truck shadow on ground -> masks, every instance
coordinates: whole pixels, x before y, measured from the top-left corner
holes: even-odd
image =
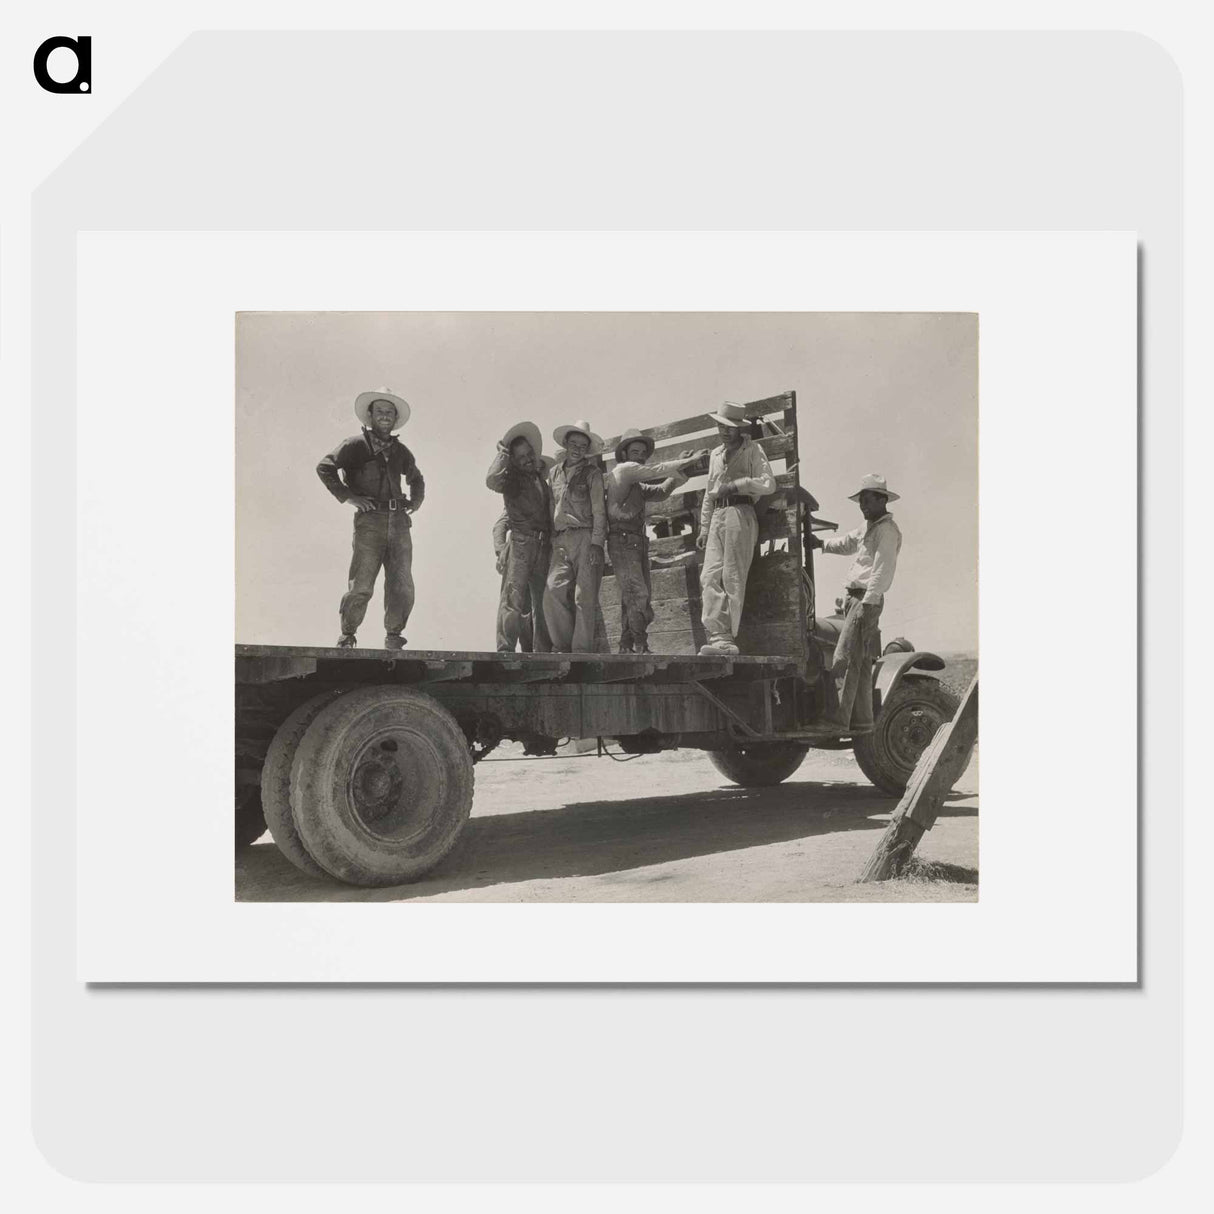
[[[236,896],[239,901],[313,902],[336,901],[398,901],[501,884],[575,877],[600,876],[679,860],[857,830],[881,832],[897,802],[865,785],[800,781],[767,788],[746,789],[728,785],[720,790],[626,800],[575,801],[558,808],[471,818],[455,850],[423,880],[406,885],[365,890],[315,878],[296,870],[266,836],[236,860]],[[977,806],[954,804],[970,794],[952,793],[940,816],[976,816]]]

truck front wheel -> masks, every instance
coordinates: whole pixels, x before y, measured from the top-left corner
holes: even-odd
[[[857,737],[853,744],[854,756],[864,775],[878,788],[894,796],[902,795],[920,757],[939,728],[953,718],[960,702],[938,679],[908,675],[897,686],[878,712],[873,733]]]
[[[743,787],[773,786],[788,778],[798,769],[809,749],[808,745],[787,741],[746,744],[727,750],[714,750],[706,752],[714,767],[729,780]]]
[[[308,855],[333,877],[358,886],[384,886],[413,881],[430,870],[450,851],[470,815],[474,781],[473,764],[467,738],[452,714],[432,697],[405,687],[367,687],[346,693],[320,710],[302,735],[291,766],[290,798],[293,820]]]

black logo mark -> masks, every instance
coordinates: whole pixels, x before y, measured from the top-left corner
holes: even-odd
[[[33,60],[33,71],[38,84],[46,91],[60,94],[91,92],[91,36],[79,36],[75,39],[63,36],[56,36],[46,40],[36,50]],[[72,80],[62,82],[54,80],[47,71],[47,63],[51,52],[61,48],[68,49],[75,55],[78,70]]]

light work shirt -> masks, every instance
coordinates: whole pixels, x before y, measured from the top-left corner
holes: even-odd
[[[553,466],[549,478],[553,501],[553,527],[555,532],[588,529],[591,533],[590,542],[602,548],[605,544],[607,529],[603,473],[590,459],[585,459],[573,466],[562,460]]]
[[[679,467],[680,460],[651,464],[624,461],[613,466],[605,475],[608,526],[610,530],[644,531],[645,501],[658,501],[670,496],[674,489],[688,480]],[[650,482],[669,482],[656,485]]]
[[[725,496],[745,495],[755,499],[773,493],[776,487],[775,476],[763,451],[749,436],[744,436],[741,447],[727,463],[723,444],[714,449],[710,458],[706,490],[703,501],[701,520],[701,530],[706,533],[710,524],[718,488],[722,482],[733,481],[734,487]]]
[[[824,552],[845,555],[855,554],[855,559],[848,571],[845,586],[864,590],[863,603],[880,604],[892,584],[902,541],[902,535],[891,514],[887,513],[878,519],[842,535],[825,540],[823,544]]]

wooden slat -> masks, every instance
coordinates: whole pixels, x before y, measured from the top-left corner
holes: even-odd
[[[655,558],[667,557],[696,551],[695,537],[690,533],[685,533],[681,535],[651,540],[649,549],[651,561]]]
[[[791,456],[795,459],[797,448],[795,435],[774,435],[757,441],[769,459],[785,459]],[[678,443],[656,449],[651,458],[651,462],[660,463],[674,458],[690,446],[694,448],[706,447],[710,452],[723,443],[719,435],[714,435],[710,439],[689,443]],[[688,475],[704,475],[703,471]]]
[[[653,438],[659,442],[666,439],[709,430],[715,430],[717,423],[710,418],[706,412],[662,425],[643,429],[642,433]],[[620,436],[616,435],[605,441],[605,451],[613,453],[619,441]]]
[[[648,503],[646,507],[646,522],[683,515],[699,515],[703,490],[690,491],[680,490],[664,501]]]
[[[933,826],[945,797],[965,769],[977,740],[978,726],[978,676],[975,675],[954,718],[940,728],[921,756],[887,828],[859,878],[860,882],[879,881],[898,876],[905,868],[924,832]]]
[[[785,392],[772,397],[744,403],[748,414],[766,416],[776,413],[781,413],[790,418],[795,418],[792,408],[792,404],[795,394],[791,392]]]

